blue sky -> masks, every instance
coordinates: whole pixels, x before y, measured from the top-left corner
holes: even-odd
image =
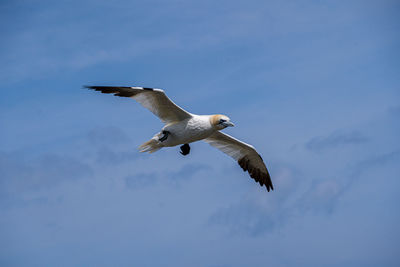
[[[4,1],[0,3],[1,58],[0,75],[2,96],[0,100],[0,266],[191,266],[218,267],[263,266],[398,266],[400,262],[399,200],[400,146],[398,141],[400,108],[399,3],[394,1],[57,1]],[[152,155],[138,153],[136,148],[163,127],[158,119],[133,101],[80,89],[85,85],[127,85],[163,88],[171,99],[194,114],[225,113],[237,124],[226,132],[255,146],[269,167],[276,191],[268,193],[249,178],[232,159],[204,143],[194,143],[189,157],[180,156],[178,148],[164,149]]]

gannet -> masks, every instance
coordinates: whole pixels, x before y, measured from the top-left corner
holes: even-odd
[[[153,138],[143,144],[139,148],[141,152],[146,152],[153,153],[164,147],[173,147],[181,144],[180,152],[183,156],[189,154],[190,148],[189,144],[201,140],[203,140],[213,146],[235,159],[243,170],[248,172],[252,178],[262,186],[264,185],[268,191],[273,190],[273,187],[269,173],[262,158],[257,152],[254,147],[222,132],[224,128],[234,126],[229,117],[220,114],[212,115],[197,115],[189,113],[177,105],[167,97],[163,90],[154,88],[138,87],[110,86],[83,86],[86,88],[117,96],[133,98],[143,106],[159,117],[165,125],[160,132],[154,135]]]

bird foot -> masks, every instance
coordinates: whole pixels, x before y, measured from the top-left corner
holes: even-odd
[[[190,152],[190,146],[187,144],[185,144],[181,146],[180,149],[181,149],[180,153],[185,156],[189,154]]]
[[[164,141],[167,139],[170,133],[169,131],[164,131],[166,130],[162,131],[163,136],[159,138],[159,141],[163,142]]]

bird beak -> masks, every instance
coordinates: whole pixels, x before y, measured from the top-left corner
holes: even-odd
[[[228,121],[223,123],[222,124],[227,127],[231,127],[235,126],[232,122]]]

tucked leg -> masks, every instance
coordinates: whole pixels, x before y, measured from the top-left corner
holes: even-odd
[[[190,146],[187,144],[185,144],[180,147],[181,151],[180,153],[185,156],[189,154],[190,152]]]
[[[164,131],[166,130],[162,131],[163,136],[159,138],[159,141],[163,142],[164,141],[167,139],[170,133],[169,131]]]

